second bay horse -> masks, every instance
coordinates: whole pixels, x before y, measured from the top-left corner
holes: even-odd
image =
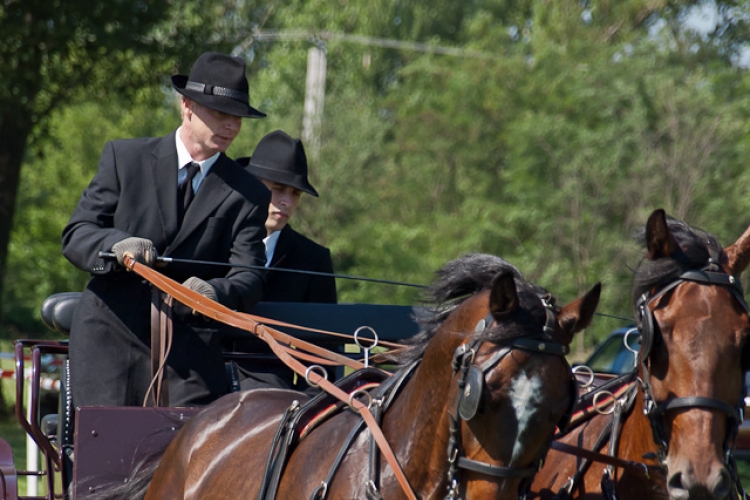
[[[638,364],[609,399],[615,402],[605,414],[595,413],[554,442],[545,464],[533,482],[531,498],[554,499],[621,500],[723,500],[737,497],[740,488],[731,454],[734,439],[742,419],[743,397],[743,373],[747,368],[746,346],[750,332],[750,321],[739,278],[750,260],[750,228],[731,246],[723,249],[714,236],[667,217],[662,209],[651,214],[641,236],[646,248],[646,256],[635,272],[634,300],[641,341]]]
[[[355,410],[346,406],[308,431],[295,432],[288,451],[274,456],[274,448],[280,448],[280,421],[306,404],[308,398],[303,393],[278,389],[261,389],[230,394],[213,403],[188,422],[171,443],[151,479],[130,482],[142,491],[126,493],[129,499],[145,495],[146,500],[193,499],[377,499],[516,499],[525,489],[547,451],[556,426],[563,425],[575,396],[570,367],[564,357],[575,333],[589,325],[599,300],[600,284],[565,306],[559,307],[545,290],[524,280],[515,268],[500,258],[482,254],[470,254],[452,261],[439,271],[428,292],[433,314],[420,320],[424,328],[393,361],[402,366],[368,397],[382,412],[380,426],[408,482],[407,488],[397,480],[391,466],[370,442],[372,434]]]

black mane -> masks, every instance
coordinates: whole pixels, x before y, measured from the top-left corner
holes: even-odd
[[[679,249],[672,257],[653,260],[644,257],[634,272],[634,280],[633,295],[635,300],[652,287],[664,285],[672,281],[684,271],[694,269],[701,269],[708,265],[711,254],[719,255],[723,249],[716,237],[700,229],[694,228],[682,221],[667,216],[667,224],[678,245]],[[635,237],[641,247],[646,247],[646,240],[645,227],[636,233]]]
[[[414,318],[422,327],[420,333],[405,342],[407,349],[387,357],[392,361],[404,365],[422,356],[427,345],[446,319],[466,300],[476,294],[490,288],[493,278],[502,272],[511,272],[514,277],[521,307],[513,317],[487,332],[488,340],[519,337],[525,335],[532,329],[541,331],[541,326],[545,325],[546,313],[540,297],[547,296],[551,303],[552,299],[543,288],[525,281],[517,268],[500,257],[478,253],[470,253],[449,262],[437,272],[435,280],[424,292],[422,297],[423,313]]]

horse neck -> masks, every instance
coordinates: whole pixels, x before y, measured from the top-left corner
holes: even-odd
[[[452,406],[456,399],[457,387],[453,382],[452,360],[453,352],[464,340],[460,335],[441,333],[442,338],[432,340],[419,366],[385,415],[383,428],[409,479],[416,491],[429,491],[445,481],[448,464],[446,452],[449,435],[450,416],[456,412]]]
[[[645,406],[644,401],[644,391],[642,385],[636,381],[637,387],[637,393],[631,410],[628,414],[624,416],[624,420],[621,424],[621,432],[618,439],[617,454],[618,457],[636,462],[644,462],[644,456],[649,456],[656,453],[658,447],[654,439],[651,423],[644,410]],[[647,463],[654,464],[651,460],[646,460]],[[641,373],[641,380],[643,380],[643,373]]]

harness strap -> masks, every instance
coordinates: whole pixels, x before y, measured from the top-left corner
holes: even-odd
[[[327,496],[328,486],[332,481],[334,476],[344,459],[352,443],[361,431],[364,425],[364,420],[358,420],[350,431],[339,450],[333,462],[325,479],[311,495],[310,500],[324,500]]]
[[[411,500],[417,499],[392,449],[367,406],[355,399],[350,400],[349,395],[315,372],[310,372],[309,377],[313,383],[317,383],[327,392],[335,396],[341,401],[349,403],[352,408],[358,411],[370,430],[382,453],[393,471],[395,476],[407,497]],[[266,340],[274,353],[288,366],[301,375],[305,375],[306,369],[303,365],[283,351],[277,342],[261,324],[256,328],[260,331],[262,339]]]
[[[154,270],[127,256],[124,263],[128,269],[135,272],[158,288],[172,296],[187,306],[211,318],[228,325],[251,332],[265,341],[280,360],[297,373],[303,376],[307,374],[310,381],[358,411],[366,423],[379,447],[405,494],[411,500],[417,499],[393,451],[370,411],[365,404],[355,399],[350,400],[349,395],[314,371],[307,373],[307,368],[290,354],[280,343],[281,339],[285,339],[289,345],[304,346],[304,349],[320,353],[324,356],[335,354],[281,332],[268,328],[243,314],[238,313],[187,288]],[[362,367],[360,363],[353,363],[347,356],[336,355],[345,360],[348,367],[354,364],[356,368]]]
[[[380,457],[378,448],[374,440],[370,440],[369,451],[369,477],[366,494],[369,498],[367,499],[375,498],[379,495],[380,477]],[[383,408],[378,404],[375,408],[374,416],[380,425],[382,421]]]
[[[459,457],[456,465],[460,468],[499,478],[529,478],[534,476],[537,471],[537,467],[517,468],[512,468],[500,466],[496,466],[482,462],[480,462],[464,457]]]
[[[171,315],[172,305],[172,298],[164,295],[158,288],[153,288],[151,306],[151,382],[144,398],[143,405],[145,407],[151,393],[153,406],[158,407],[164,407],[169,406],[168,384],[164,383],[164,376],[167,359],[170,350],[173,337],[173,327]]]
[[[738,425],[743,421],[737,408],[723,401],[715,399],[698,396],[687,396],[689,397],[674,398],[656,407],[653,412],[653,417],[657,418],[663,413],[670,410],[678,408],[702,408],[719,410],[723,412]]]
[[[553,441],[550,448],[569,454],[581,457],[591,461],[599,462],[628,470],[628,471],[638,473],[648,477],[652,471],[662,471],[661,467],[649,465],[644,463],[627,460],[571,445],[557,441]],[[607,428],[607,432],[601,435],[606,437],[611,428]]]
[[[249,318],[267,325],[286,327],[314,333],[320,333],[329,336],[348,339],[354,342],[354,335],[345,334],[326,330],[313,328],[295,324],[293,324],[274,319],[261,317],[256,315],[241,313]],[[378,339],[378,345],[391,348],[392,349],[403,349],[405,345],[393,342]]]
[[[276,488],[280,475],[280,470],[285,462],[287,446],[283,443],[286,430],[293,419],[300,409],[300,401],[294,400],[292,404],[286,408],[278,426],[272,442],[263,477],[258,495],[258,500],[264,500],[267,498],[274,498],[276,493]]]

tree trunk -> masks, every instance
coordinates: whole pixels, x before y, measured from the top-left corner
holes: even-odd
[[[24,110],[19,106],[7,106],[4,102],[0,118],[0,161],[0,325],[2,325],[2,301],[5,275],[11,231],[13,226],[13,219],[20,178],[20,172],[24,156],[25,146],[32,127],[29,110]],[[19,119],[19,116],[26,116],[27,120]]]

